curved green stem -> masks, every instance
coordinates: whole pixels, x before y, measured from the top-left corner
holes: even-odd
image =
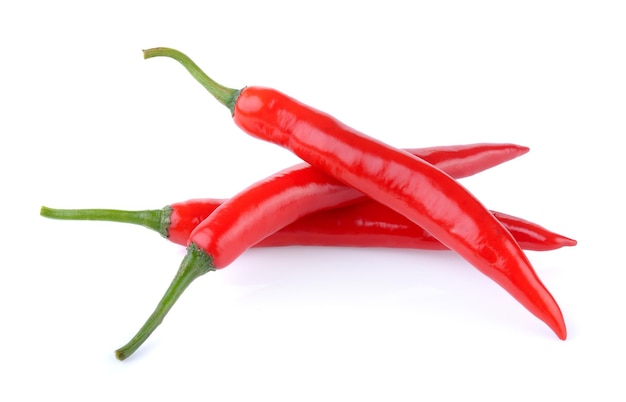
[[[161,300],[152,314],[132,339],[127,344],[115,351],[116,358],[123,360],[127,358],[135,352],[147,339],[151,334],[161,323],[169,311],[187,287],[197,278],[206,273],[215,270],[212,257],[192,243],[188,248],[187,254],[183,260],[177,273]]]
[[[234,114],[235,103],[241,91],[236,89],[229,88],[217,83],[203,72],[187,55],[177,50],[164,47],[151,48],[143,51],[144,59],[155,57],[169,57],[181,63],[196,80],[202,85],[221,103],[228,108]]]
[[[126,223],[140,225],[158,232],[164,237],[168,238],[168,230],[170,223],[171,207],[166,207],[161,210],[152,210],[132,211],[109,209],[55,209],[42,206],[40,211],[40,215],[48,218],[66,220],[85,220],[106,221]]]

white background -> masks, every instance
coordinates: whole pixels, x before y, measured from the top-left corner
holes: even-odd
[[[2,200],[1,304],[1,400],[201,400],[237,401],[454,400],[624,400],[624,309],[626,305],[624,248],[623,137],[626,132],[626,14],[622,1],[532,1],[344,2],[336,0],[302,3],[285,1],[137,2],[4,2],[0,8],[0,111]],[[357,129],[401,148],[481,142],[513,142],[531,147],[529,154],[462,182],[490,208],[521,216],[579,240],[577,247],[542,253],[528,252],[535,269],[562,307],[570,335],[563,343],[496,285],[452,253],[377,249],[292,248],[248,251],[227,269],[201,277],[188,289],[162,325],[138,353],[125,362],[116,361],[112,351],[126,342],[150,313],[178,267],[185,251],[141,227],[110,223],[52,221],[39,216],[39,207],[145,209],[197,197],[228,197],[253,182],[299,160],[287,151],[245,135],[234,124],[226,111],[172,59],[142,60],[142,48],[172,46],[189,54],[210,76],[227,86],[261,85],[274,87],[330,113]]]

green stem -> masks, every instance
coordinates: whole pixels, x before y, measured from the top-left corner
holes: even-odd
[[[168,238],[168,230],[170,223],[171,207],[166,207],[161,210],[153,210],[131,211],[108,209],[55,209],[42,206],[40,211],[40,215],[48,218],[66,220],[85,220],[106,221],[126,223],[140,225],[158,232],[164,237]]]
[[[116,357],[120,360],[124,360],[134,353],[147,339],[151,334],[161,323],[169,311],[187,287],[197,278],[206,273],[215,269],[211,256],[192,243],[188,248],[187,254],[183,260],[177,273],[161,300],[152,314],[132,339],[127,344],[115,351]]]
[[[144,50],[143,49],[144,59],[163,56],[171,58],[181,63],[195,79],[209,91],[216,99],[230,110],[232,115],[234,112],[235,103],[241,91],[236,89],[229,88],[217,83],[203,72],[188,56],[177,50],[164,47],[160,47]]]

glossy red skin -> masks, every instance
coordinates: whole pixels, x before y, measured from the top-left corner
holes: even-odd
[[[212,258],[214,268],[219,269],[226,267],[247,249],[287,225],[311,213],[350,204],[365,197],[360,192],[344,185],[306,164],[302,163],[284,170],[250,186],[219,206],[192,231],[188,239],[188,246],[192,243],[202,249]]]
[[[254,247],[275,247],[295,245],[312,246],[377,247],[394,248],[406,248],[426,250],[449,250],[445,246],[425,230],[403,216],[373,200],[365,200],[354,205],[318,212],[302,218],[261,241]],[[497,218],[511,233],[521,247],[526,250],[545,251],[577,244],[574,240],[559,235],[529,221],[516,217],[492,211]]]
[[[173,241],[185,240],[187,244],[193,242],[212,257],[216,269],[224,268],[248,248],[300,218],[315,212],[349,204],[365,198],[363,194],[343,184],[305,163],[302,163],[277,173],[256,183],[221,205],[204,221],[198,222],[189,237],[185,238],[179,229],[181,222],[177,213],[172,214],[169,231]],[[527,152],[529,148],[511,144],[471,144],[445,147],[437,147],[422,149],[412,149],[408,151],[421,154],[435,163],[445,165],[460,177],[474,174],[486,168],[513,158]],[[180,209],[189,207],[183,204]]]
[[[540,251],[546,251],[565,246],[575,246],[577,241],[557,234],[531,222],[517,217],[499,212],[492,211],[493,215],[501,222],[514,237],[522,248],[529,250]]]
[[[314,213],[306,216],[288,225],[257,243],[252,247],[278,247],[299,245],[307,246],[371,247],[406,248],[429,250],[449,250],[445,246],[426,231],[396,212],[372,200],[363,200],[355,204]],[[497,212],[491,211],[511,233],[524,250],[547,251],[566,246],[574,246],[576,241],[557,234],[527,220]],[[170,205],[171,215],[167,239],[177,244],[186,245],[192,230],[226,200],[220,199],[195,199]]]
[[[490,143],[477,143],[473,144],[455,145],[404,149],[408,152],[424,160],[442,170],[451,176],[457,179],[467,177],[483,171],[527,153],[529,149],[528,147],[512,144]]]
[[[403,215],[432,234],[436,238],[502,287],[527,309],[551,328],[560,339],[566,339],[566,326],[559,306],[538,277],[526,256],[513,237],[502,225],[473,195],[447,174],[419,158],[352,129],[329,115],[301,103],[273,89],[260,87],[246,87],[241,92],[234,106],[233,119],[238,126],[250,135],[286,148],[319,170],[352,187]]]
[[[218,207],[226,201],[225,199],[195,199],[172,204],[167,208],[170,210],[167,228],[167,239],[174,243],[182,245],[187,245],[189,237],[192,231]]]
[[[480,143],[478,144],[469,144],[406,149],[411,153],[416,155],[441,168],[456,178],[467,177],[514,158],[528,152],[528,147],[512,144],[500,144]],[[218,206],[226,200],[208,200],[192,200],[188,202],[173,204],[168,227],[168,239],[178,244],[187,244],[190,233],[197,226]]]

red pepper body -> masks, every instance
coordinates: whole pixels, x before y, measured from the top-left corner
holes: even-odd
[[[224,268],[248,248],[300,218],[314,212],[352,203],[365,198],[363,194],[339,182],[307,164],[299,164],[278,173],[251,186],[226,202],[212,213],[205,221],[199,224],[185,240],[189,243],[193,243],[211,255],[216,269]],[[406,152],[423,153],[435,163],[446,164],[458,177],[468,176],[495,164],[512,158],[528,151],[527,147],[510,144],[473,144],[447,147],[430,148],[423,151],[419,149],[412,149]],[[184,234],[177,235],[176,224],[172,233],[180,240],[184,239]],[[178,218],[174,215],[174,221],[178,223]]]
[[[446,171],[455,178],[467,177],[514,158],[528,152],[528,147],[512,144],[486,144],[474,144],[406,149],[411,153],[422,158]],[[171,212],[168,230],[168,238],[172,241],[179,244],[187,244],[188,238],[192,230],[218,206],[226,200],[213,199],[198,201],[204,204],[198,212],[195,200],[174,205]]]
[[[257,243],[254,247],[274,247],[295,245],[314,246],[379,247],[394,248],[407,248],[427,250],[445,250],[449,249],[428,232],[405,217],[375,201],[365,200],[354,205],[318,212],[304,217]],[[511,233],[521,247],[527,250],[544,251],[575,245],[576,241],[550,231],[536,224],[520,218],[492,211],[494,215]]]
[[[224,203],[202,222],[195,227],[187,239],[187,244],[193,243],[212,257],[216,269],[224,268],[248,248],[297,220],[312,213],[354,203],[365,198],[363,194],[323,173],[307,164],[299,164],[280,172],[254,184]],[[436,163],[448,163],[448,167],[460,176],[467,176],[475,173],[494,163],[510,159],[522,153],[527,152],[528,148],[509,144],[475,144],[471,145],[428,149],[424,153]],[[410,152],[421,153],[420,149],[411,149]],[[184,235],[175,234],[176,238],[183,239]],[[493,158],[487,157],[489,152],[493,152]],[[179,221],[175,215],[174,222]],[[503,148],[509,151],[502,153]]]
[[[422,228],[398,213],[372,200],[364,200],[352,205],[317,212],[303,217],[288,225],[257,243],[253,247],[277,247],[298,245],[307,246],[381,247],[394,248],[409,248],[429,250],[449,250],[443,244]],[[170,214],[166,238],[175,244],[186,245],[192,231],[217,208],[225,201],[223,199],[196,199],[175,203],[167,207]],[[495,211],[491,211],[512,235],[521,247],[526,250],[545,251],[576,245],[576,241],[551,231],[530,221]]]
[[[344,206],[364,198],[363,194],[335,180],[306,164],[299,164],[254,184],[222,204],[193,230],[188,239],[188,245],[193,244],[211,256],[215,270],[226,267],[247,249],[287,225],[306,215],[322,210]]]
[[[511,235],[477,199],[450,176],[421,159],[354,130],[330,116],[303,104],[275,90],[261,87],[246,87],[239,94],[234,105],[233,116],[235,123],[250,135],[285,147],[316,168],[362,192],[373,199],[403,215],[432,234],[436,238],[501,286],[532,313],[547,324],[559,338],[566,339],[566,328],[559,306],[537,276],[526,256]]]

